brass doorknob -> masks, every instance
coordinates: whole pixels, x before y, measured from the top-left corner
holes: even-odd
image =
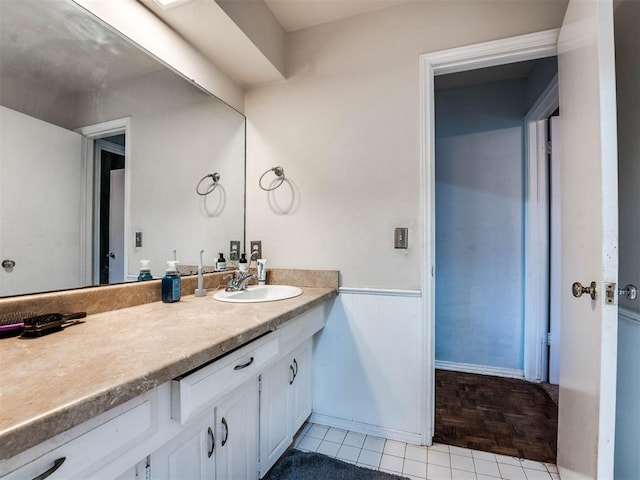
[[[596,282],[592,281],[589,287],[582,286],[580,282],[573,283],[572,288],[572,292],[574,297],[578,298],[585,294],[589,294],[594,301],[597,295],[596,288]]]

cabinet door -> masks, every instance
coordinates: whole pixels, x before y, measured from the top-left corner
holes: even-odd
[[[291,361],[291,357],[287,356],[261,375],[260,402],[260,477],[264,476],[290,444],[292,439],[289,389],[294,380],[294,368]]]
[[[258,475],[257,441],[258,435],[258,380],[251,382],[235,391],[220,402],[216,410],[216,480],[256,479]]]
[[[215,442],[213,431],[214,425],[214,415],[210,413],[201,417],[185,429],[185,431],[151,455],[150,463],[153,480],[189,480],[212,479],[214,474]]]
[[[300,428],[311,414],[312,408],[312,342],[310,339],[297,350],[296,350],[291,358],[291,362],[293,366],[294,378],[291,387],[291,402],[292,410],[291,415],[292,427],[292,436]]]

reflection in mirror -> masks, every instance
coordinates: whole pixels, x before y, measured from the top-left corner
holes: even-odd
[[[0,259],[15,262],[14,267],[0,267],[0,296],[66,289],[136,279],[141,259],[149,259],[153,276],[162,276],[174,248],[182,264],[197,265],[200,249],[205,249],[205,265],[213,265],[218,252],[227,252],[229,240],[244,240],[244,117],[218,99],[201,90],[131,44],[69,0],[1,0],[0,9]],[[203,176],[216,172],[220,174],[219,187],[206,196],[196,194],[196,185]]]

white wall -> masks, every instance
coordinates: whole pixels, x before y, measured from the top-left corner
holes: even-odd
[[[131,145],[131,157],[124,166],[131,169],[131,219],[132,231],[127,239],[130,274],[137,273],[140,259],[152,259],[151,267],[153,276],[163,276],[172,248],[178,248],[178,258],[184,264],[197,265],[200,248],[205,250],[205,264],[212,266],[218,252],[228,252],[230,240],[243,240],[244,188],[244,117],[217,99],[198,90],[170,71],[164,70],[133,79],[112,84],[102,90],[94,92],[78,103],[77,126],[85,126],[127,116],[131,116],[131,137],[126,139]],[[221,173],[220,187],[205,198],[196,194],[196,185],[203,176],[215,172]],[[133,232],[143,231],[143,247],[135,248]]]
[[[436,267],[438,272],[436,283],[435,362],[495,367],[511,370],[511,375],[522,376],[523,364],[524,306],[524,189],[523,120],[526,113],[526,84],[524,80],[510,80],[436,91],[435,102],[436,134]]]
[[[454,2],[414,2],[294,32],[288,35],[287,81],[250,89],[245,96],[245,112],[247,116],[247,239],[262,239],[265,257],[276,266],[340,269],[344,286],[420,289],[423,255],[421,244],[422,216],[420,209],[419,54],[484,41],[558,27],[564,14],[565,2],[525,2],[458,1]],[[258,178],[266,170],[282,164],[294,190],[285,185],[270,196],[258,188]],[[393,227],[409,226],[409,250],[393,250]]]
[[[640,187],[640,77],[640,61],[638,31],[640,24],[640,1],[626,0],[615,3],[614,19],[616,58],[618,147],[619,163],[619,253],[620,257],[619,280],[621,286],[631,282],[640,288]],[[640,299],[633,301],[620,299],[621,312],[618,335],[618,358],[615,454],[615,479],[628,480],[640,478],[640,417],[638,410],[640,403]]]
[[[0,207],[0,258],[15,260],[16,266],[11,270],[0,269],[0,296],[20,294],[26,292],[73,288],[81,286],[80,245],[81,194],[82,190],[81,165],[81,135],[0,106]]]

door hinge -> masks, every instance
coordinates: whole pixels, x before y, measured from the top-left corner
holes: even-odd
[[[550,346],[552,343],[552,334],[551,332],[547,332],[546,338],[546,342],[547,346]]]
[[[547,155],[551,155],[552,151],[552,141],[550,140],[548,140],[546,146],[546,151]]]

